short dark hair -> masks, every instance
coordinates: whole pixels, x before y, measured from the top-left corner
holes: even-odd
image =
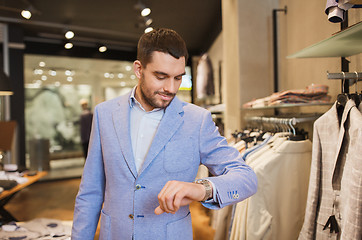
[[[158,28],[160,29],[155,29],[150,32],[143,34],[139,40],[137,50],[137,58],[141,63],[145,67],[151,60],[153,52],[157,51],[169,54],[177,59],[181,57],[185,57],[185,63],[187,63],[188,57],[188,53],[185,42],[182,38],[176,31],[170,29],[162,28]]]

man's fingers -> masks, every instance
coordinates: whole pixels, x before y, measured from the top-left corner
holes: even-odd
[[[159,205],[154,211],[154,212],[156,215],[160,215],[160,214],[164,213],[164,212]]]
[[[189,205],[193,201],[200,201],[205,193],[205,189],[202,185],[193,183],[176,181],[168,181],[165,185],[161,190],[158,197],[159,206],[155,210],[155,214],[161,214],[165,212],[168,213],[174,213],[178,211],[181,206]]]
[[[174,181],[169,181],[164,187],[161,191],[158,196],[158,200],[160,205],[160,208],[165,212],[170,213],[174,213],[178,210],[175,211],[174,201],[175,197],[175,196],[179,190],[180,186]]]

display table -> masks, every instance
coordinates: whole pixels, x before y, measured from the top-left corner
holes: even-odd
[[[0,195],[0,212],[1,222],[4,223],[12,221],[17,221],[15,217],[14,217],[7,211],[6,211],[4,207],[9,200],[18,192],[24,188],[30,185],[46,175],[47,175],[47,172],[43,171],[41,172],[37,172],[37,174],[33,176],[29,176],[25,175],[25,176],[28,180],[27,182],[20,184],[19,184],[12,188],[8,190],[4,190]]]

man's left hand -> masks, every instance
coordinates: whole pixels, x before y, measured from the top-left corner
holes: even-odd
[[[178,211],[180,207],[188,205],[193,201],[201,201],[204,197],[206,193],[205,187],[203,185],[194,183],[185,182],[175,181],[170,181],[166,183],[166,184],[163,188],[158,195],[159,206],[154,210],[155,214],[159,215],[165,212],[174,214]]]

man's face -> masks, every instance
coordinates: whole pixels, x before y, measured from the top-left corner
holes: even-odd
[[[141,104],[146,111],[150,111],[155,108],[166,108],[175,96],[182,82],[182,77],[185,73],[185,58],[181,57],[177,59],[166,53],[155,51],[152,55],[152,60],[145,67],[138,60],[134,62],[134,71],[139,80],[135,96],[136,98]]]

